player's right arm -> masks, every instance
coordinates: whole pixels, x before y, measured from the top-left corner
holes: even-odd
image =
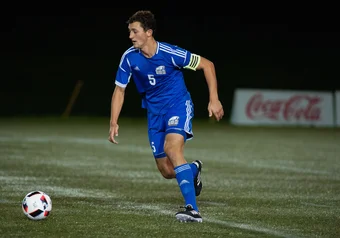
[[[111,115],[110,124],[109,137],[109,141],[115,144],[119,144],[118,143],[115,139],[116,136],[118,136],[118,128],[119,130],[118,120],[124,101],[125,92],[125,88],[121,87],[116,85],[116,86],[112,95],[111,106]]]
[[[129,61],[127,57],[127,53],[130,51],[126,51],[123,55],[120,62],[118,70],[116,76],[115,84],[116,84],[114,91],[112,95],[111,106],[110,125],[109,136],[108,140],[114,144],[118,144],[118,143],[115,138],[118,134],[119,125],[118,124],[118,120],[121,110],[123,106],[125,94],[125,89],[130,80],[131,74],[131,69]]]

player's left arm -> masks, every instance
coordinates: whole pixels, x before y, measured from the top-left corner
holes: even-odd
[[[218,94],[218,87],[215,67],[212,61],[209,60],[201,56],[195,54],[191,54],[190,60],[187,66],[183,67],[185,68],[193,70],[203,70],[206,81],[208,86],[209,92],[209,102],[208,107],[209,117],[214,116],[218,122],[224,116],[224,112],[223,107],[219,99]]]

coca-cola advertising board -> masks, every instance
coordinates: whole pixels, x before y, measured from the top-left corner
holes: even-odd
[[[340,126],[340,91],[336,91],[335,96],[335,103],[336,111],[335,109],[336,113],[336,124],[339,128]]]
[[[237,89],[235,92],[233,104],[231,121],[233,124],[246,125],[281,125],[322,126],[334,126],[333,96],[331,92],[317,92],[295,91],[268,90],[262,89]]]

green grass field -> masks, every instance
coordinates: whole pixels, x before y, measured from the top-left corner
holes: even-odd
[[[200,159],[204,162],[202,174],[203,188],[202,193],[197,199],[204,223],[179,223],[173,215],[184,205],[176,180],[167,180],[162,177],[157,169],[149,147],[145,121],[141,120],[124,119],[120,120],[119,145],[110,144],[107,139],[109,126],[107,118],[71,118],[67,119],[49,118],[1,118],[0,126],[0,237],[185,237],[331,237],[340,237],[340,129],[292,128],[272,128],[234,127],[224,123],[211,123],[207,121],[193,121],[195,138],[187,144],[185,152],[187,161]],[[21,202],[25,195],[32,190],[40,190],[49,194],[53,202],[53,207],[50,217],[41,221],[32,221],[25,217],[21,208]]]

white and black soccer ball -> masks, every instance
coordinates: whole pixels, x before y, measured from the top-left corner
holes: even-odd
[[[41,191],[32,191],[25,196],[22,202],[22,208],[23,212],[29,219],[34,220],[41,220],[47,218],[50,213],[52,209],[52,202],[50,196],[45,193]]]

